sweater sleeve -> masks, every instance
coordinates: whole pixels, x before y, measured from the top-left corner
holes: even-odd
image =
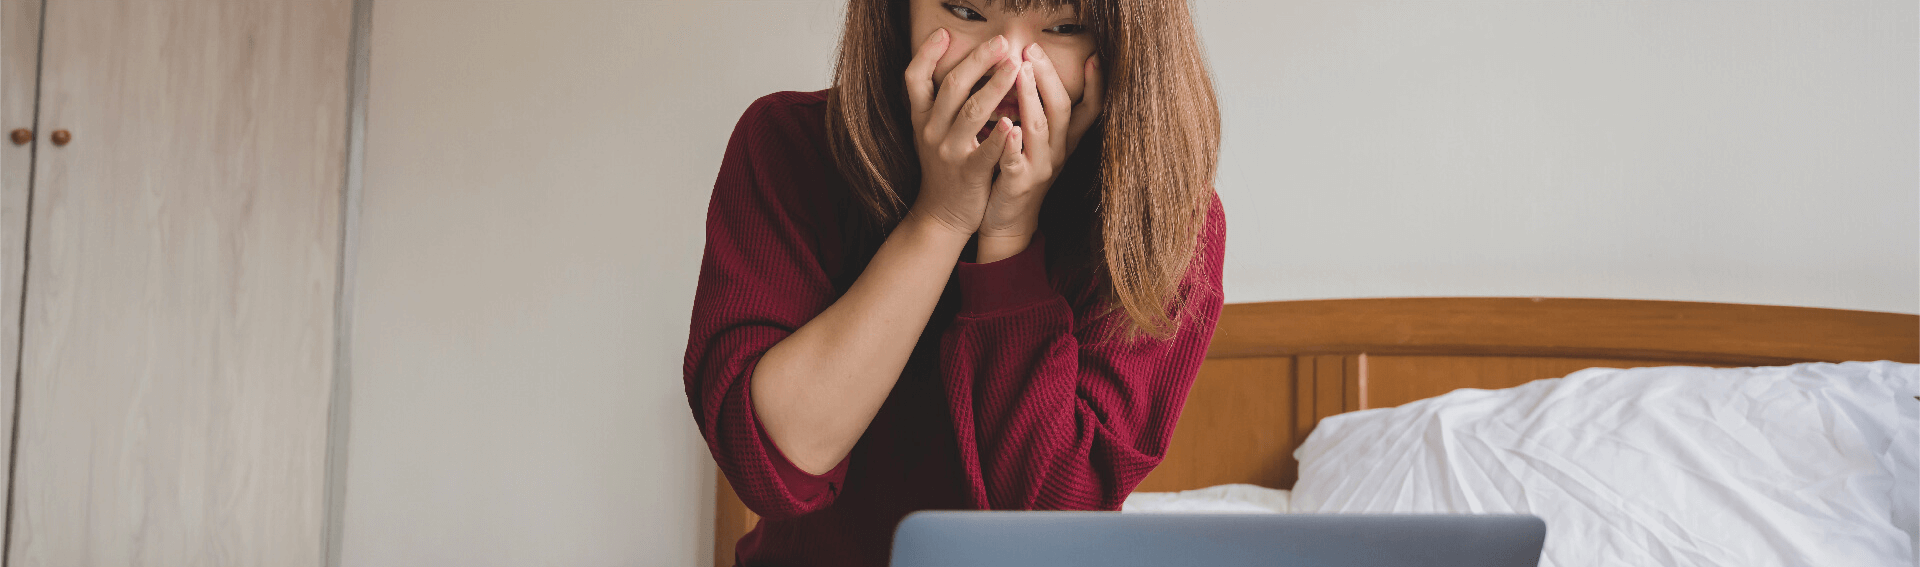
[[[683,372],[687,396],[699,429],[720,469],[747,506],[764,518],[785,519],[809,513],[830,505],[846,475],[847,460],[822,476],[807,473],[783,456],[757,420],[749,393],[755,365],[766,351],[831,305],[837,295],[820,262],[812,207],[794,183],[819,176],[792,149],[813,147],[779,110],[778,94],[761,99],[748,109],[732,133],[711,198],[706,223],[707,240],[698,281]]]
[[[972,504],[979,509],[1117,509],[1134,487],[1160,462],[1212,335],[1223,300],[1220,275],[1224,246],[1224,215],[1216,195],[1197,247],[1195,268],[1180,289],[1184,300],[1177,332],[1167,339],[1097,340],[1105,329],[1088,320],[1078,320],[1065,297],[1048,282],[1043,243],[1038,240],[1017,255],[989,264],[960,264],[956,276],[961,295],[961,312],[942,338],[942,373],[966,472]]]

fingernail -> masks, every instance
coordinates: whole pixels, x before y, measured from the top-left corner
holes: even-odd
[[[1030,60],[1037,60],[1045,58],[1045,51],[1037,44],[1032,44],[1025,50],[1027,59]]]
[[[990,49],[995,53],[999,53],[1004,52],[1007,47],[1007,41],[1004,36],[996,36]]]
[[[938,30],[936,35],[937,41],[943,41],[948,40],[949,32],[943,28]]]

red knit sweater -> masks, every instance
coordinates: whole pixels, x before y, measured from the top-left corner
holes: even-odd
[[[706,245],[694,306],[684,373],[688,403],[719,467],[743,501],[763,518],[735,547],[739,565],[861,567],[887,564],[893,528],[908,512],[925,509],[1114,509],[1160,461],[1209,341],[1220,309],[1224,219],[1217,197],[1205,225],[1178,332],[1168,340],[1100,341],[1085,304],[1090,289],[1062,289],[1067,262],[1049,262],[1043,237],[1013,257],[987,264],[961,262],[895,387],[849,456],[824,476],[805,473],[786,459],[764,433],[751,407],[749,383],[759,356],[833,303],[865,263],[847,251],[877,247],[840,228],[852,208],[846,186],[826,152],[825,92],[772,94],[753,103],[736,126],[724,156],[708,212]]]

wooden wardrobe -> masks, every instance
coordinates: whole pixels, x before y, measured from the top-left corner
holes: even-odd
[[[162,565],[305,566],[328,562],[329,416],[333,408],[348,118],[352,0],[0,0],[0,127],[10,135],[0,146],[0,369],[0,455],[10,455],[0,481],[6,488],[5,567]]]

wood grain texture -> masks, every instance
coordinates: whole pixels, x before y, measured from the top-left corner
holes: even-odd
[[[1675,361],[1615,359],[1484,356],[1369,356],[1366,396],[1371,403],[1357,409],[1391,407],[1444,394],[1460,388],[1497,389],[1512,387],[1539,379],[1560,377],[1584,369],[1597,367],[1630,368],[1653,366],[1694,365]]]
[[[36,142],[20,145],[0,141],[0,455],[7,455],[11,450],[19,340],[22,288],[24,284],[26,223],[29,200],[32,154]],[[0,0],[0,130],[10,131],[17,128],[34,128],[41,0]],[[11,470],[0,465],[0,494],[4,494]]]
[[[1293,357],[1296,381],[1292,406],[1293,414],[1289,420],[1293,432],[1292,445],[1285,448],[1290,463],[1292,449],[1305,441],[1321,418],[1359,409],[1366,392],[1358,386],[1364,381],[1364,355],[1305,355]],[[1207,366],[1238,359],[1209,359],[1203,366],[1203,372]]]
[[[1290,451],[1296,445],[1292,403],[1296,398],[1295,363],[1292,357],[1211,360],[1204,364],[1190,392],[1163,462],[1136,487],[1136,491],[1173,491],[1233,482],[1251,482],[1271,486],[1291,486],[1296,470]],[[1231,431],[1232,435],[1220,438],[1219,433]]]
[[[750,509],[740,500],[723,473],[716,468],[716,510],[715,519],[714,562],[716,567],[735,567],[735,548],[740,538],[750,531],[759,522],[759,516]]]
[[[1889,360],[1920,363],[1920,328],[1914,315],[1796,307],[1660,301],[1532,298],[1403,298],[1271,302],[1229,305],[1223,312],[1208,356],[1218,358],[1346,353],[1467,355],[1472,354],[1647,359],[1730,364],[1763,365],[1806,361]]]
[[[1285,419],[1291,426],[1292,446],[1296,446],[1305,440],[1316,423],[1316,404],[1318,397],[1315,364],[1317,360],[1314,356],[1289,357],[1294,363],[1293,413]],[[1189,403],[1186,407],[1195,414],[1209,414],[1216,410],[1210,406],[1199,406]],[[1210,359],[1203,363],[1202,372],[1207,372],[1209,366],[1219,364],[1221,360]],[[1219,435],[1219,430],[1213,430],[1202,433],[1204,439]],[[1272,403],[1278,406],[1285,405],[1275,399]],[[1233,376],[1228,376],[1225,380],[1232,380]],[[1201,449],[1200,452],[1206,452],[1211,449]],[[1183,413],[1183,419],[1189,414]],[[1262,424],[1259,428],[1264,428],[1266,424]]]
[[[70,129],[72,143],[42,150],[37,158],[25,327],[11,566],[312,566],[323,561],[326,434],[333,359],[350,7],[347,0],[49,0],[40,108],[42,130]]]
[[[1344,401],[1343,411],[1354,411],[1369,408],[1369,400],[1367,375],[1369,371],[1369,358],[1366,354],[1362,353],[1348,357],[1345,361],[1346,365],[1343,377]]]
[[[1315,361],[1314,381],[1316,386],[1315,416],[1320,417],[1346,412],[1348,394],[1346,390],[1349,356],[1335,355],[1317,355],[1312,357]]]

